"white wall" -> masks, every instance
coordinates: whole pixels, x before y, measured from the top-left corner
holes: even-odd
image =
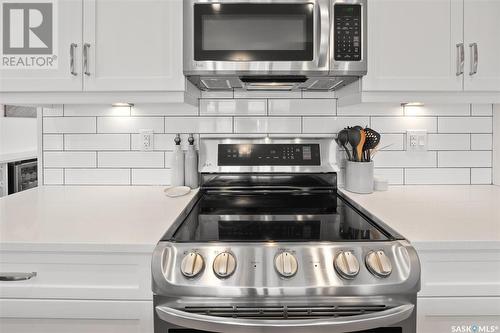
[[[67,105],[43,110],[43,166],[45,184],[116,184],[129,185],[170,184],[170,161],[175,133],[196,133],[202,136],[208,135],[237,136],[259,135],[316,136],[333,135],[346,126],[368,125],[382,133],[382,146],[393,144],[375,157],[376,174],[387,179],[393,184],[492,184],[492,104],[482,104],[428,105],[416,108],[404,108],[397,104],[367,104],[338,109],[332,94],[322,93],[223,93],[205,94],[201,100],[199,108],[185,105],[147,104],[138,104],[131,108],[113,108],[108,105]],[[416,153],[406,151],[406,134],[407,129],[426,129],[429,134],[429,151]],[[142,129],[152,129],[155,133],[154,151],[140,152],[138,132]]]
[[[493,128],[493,144],[494,148],[493,153],[493,174],[494,180],[493,178],[493,183],[500,186],[500,104],[496,104],[498,105],[494,105]]]
[[[37,151],[37,118],[0,117],[0,155],[9,154],[13,154],[32,151]]]

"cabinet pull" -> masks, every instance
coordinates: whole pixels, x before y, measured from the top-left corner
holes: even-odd
[[[89,43],[85,43],[83,48],[84,66],[84,74],[88,76],[90,76],[90,74],[88,62],[89,53],[88,51],[90,47],[90,45]]]
[[[77,72],[75,70],[75,49],[77,48],[77,44],[75,43],[71,43],[70,46],[70,72],[73,76],[77,76]]]
[[[0,273],[0,281],[21,281],[28,280],[32,278],[37,276],[37,272],[24,273],[20,273],[17,272],[13,273]]]
[[[464,72],[464,44],[462,43],[458,43],[460,44],[456,44],[457,55],[456,66],[456,76],[459,76],[463,74]]]
[[[469,75],[471,76],[477,74],[478,66],[478,47],[477,43],[471,43],[469,44],[470,50],[471,62],[470,71]]]

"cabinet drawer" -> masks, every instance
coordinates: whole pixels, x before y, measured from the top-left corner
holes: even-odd
[[[46,300],[14,299],[0,299],[0,332],[5,333],[65,333],[69,332],[76,333],[96,332],[101,333],[153,333],[153,301],[97,301],[75,300]]]
[[[151,300],[152,296],[150,278],[150,254],[124,253],[36,252],[14,252],[6,251],[0,253],[0,272],[20,272],[24,273],[36,272],[36,276],[28,280],[20,281],[0,281],[0,298],[81,299],[116,299]]]
[[[468,244],[464,243],[463,247],[459,249],[450,249],[442,250],[417,248],[422,267],[421,290],[418,296],[500,296],[500,258],[498,249],[493,249],[467,248]]]
[[[500,327],[500,298],[492,297],[460,297],[438,298],[421,298],[419,297],[417,301],[417,333],[424,333],[463,332],[498,332]],[[478,329],[474,330],[472,325],[477,325]]]

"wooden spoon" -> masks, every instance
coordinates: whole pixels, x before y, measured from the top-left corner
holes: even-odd
[[[359,162],[361,162],[363,158],[361,157],[363,157],[362,152],[363,154],[363,147],[365,143],[366,139],[366,133],[364,129],[361,129],[360,132],[360,139],[358,144],[356,148],[357,152],[357,157]]]

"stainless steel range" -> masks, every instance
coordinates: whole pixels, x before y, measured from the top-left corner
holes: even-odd
[[[217,140],[211,139],[201,141],[200,154],[201,188],[199,194],[164,236],[155,249],[152,261],[155,325],[155,333],[207,332],[270,332],[275,333],[314,332],[357,332],[416,333],[416,295],[420,287],[420,266],[416,252],[409,242],[388,227],[369,218],[337,193],[336,165],[332,164],[335,145],[332,140],[280,139]]]

